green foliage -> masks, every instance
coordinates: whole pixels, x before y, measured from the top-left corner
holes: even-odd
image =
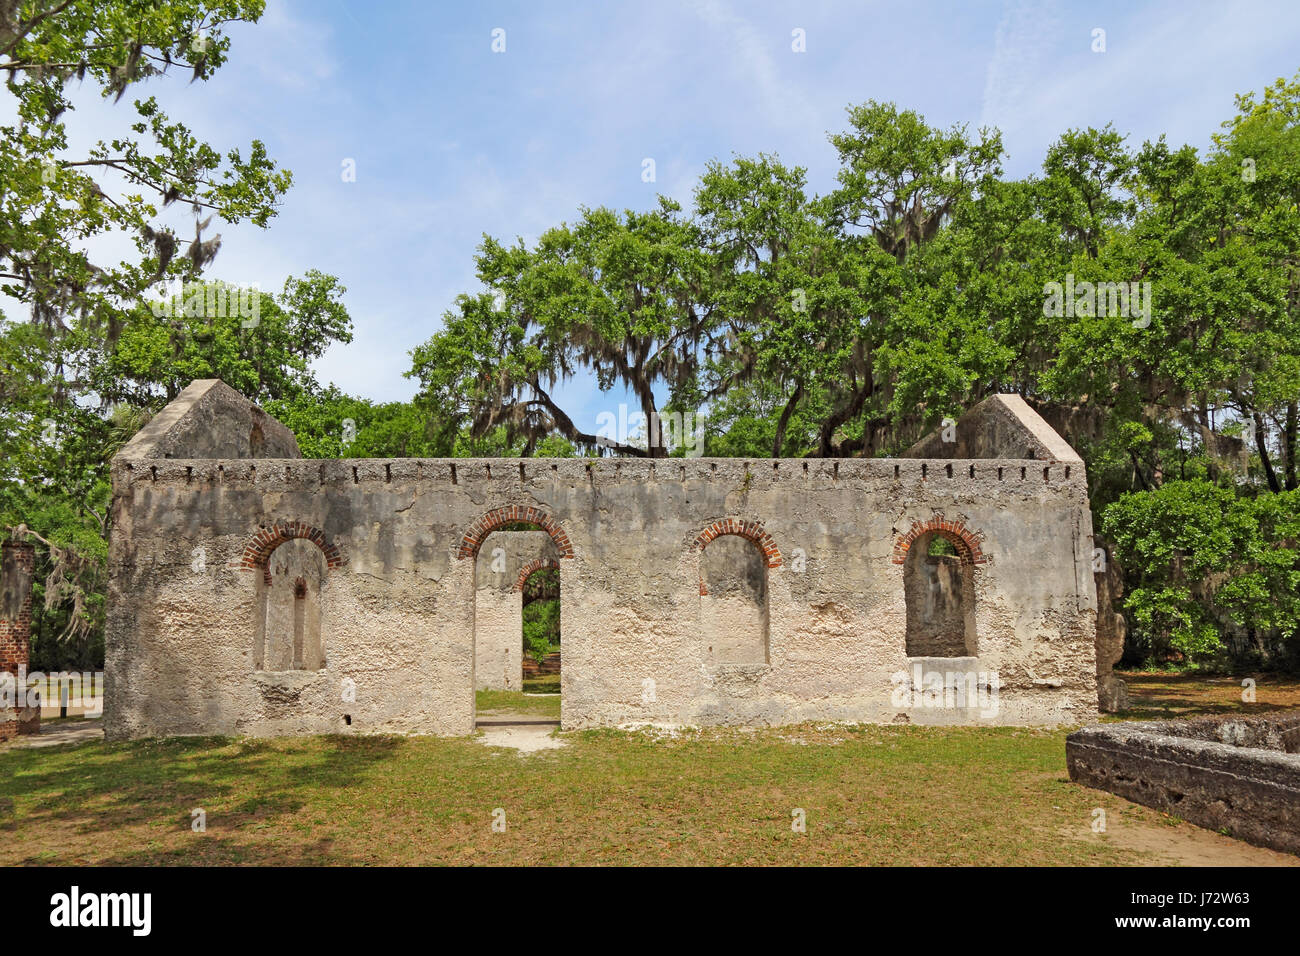
[[[655,387],[666,385],[673,395],[693,385],[697,362],[692,351],[708,333],[707,321],[693,310],[708,275],[696,228],[682,217],[675,203],[661,198],[659,208],[648,213],[584,208],[580,222],[547,230],[530,251],[521,243],[509,248],[486,236],[475,262],[488,292],[458,297],[457,308],[444,316],[444,329],[414,351],[410,375],[420,382],[422,399],[442,423],[446,439],[465,430],[476,440],[501,427],[507,447],[522,442],[522,454],[532,454],[542,439],[555,432],[584,450],[602,447],[601,436],[581,429],[549,394],[554,385],[582,370],[592,374],[603,390],[620,381],[634,393],[646,414],[656,410]],[[625,442],[608,446],[626,454],[660,456],[668,453],[662,442],[647,450]]]
[[[266,411],[293,431],[305,458],[355,458],[444,457],[448,452],[431,433],[427,417],[419,406],[403,402],[377,403],[348,396],[332,386],[321,392],[304,391],[291,398],[270,401],[265,404]]]
[[[559,571],[552,568],[543,568],[530,575],[525,585],[522,628],[523,652],[541,663],[548,654],[559,649],[561,637],[560,612]]]
[[[533,601],[524,608],[523,631],[524,652],[530,655],[540,663],[545,659],[548,654],[558,649],[560,633],[560,612],[558,599]]]
[[[172,398],[195,378],[218,378],[256,402],[289,401],[312,394],[319,388],[308,365],[335,342],[351,342],[351,319],[339,299],[345,291],[336,278],[311,269],[303,279],[289,278],[280,297],[219,282],[187,284],[175,297],[155,301],[135,311],[108,353],[87,352],[88,378],[97,394],[107,401],[125,402],[138,406],[157,406]]]
[[[622,384],[648,412],[656,410],[656,387],[678,411],[707,410],[707,452],[718,456],[876,455],[900,452],[940,421],[996,391],[1015,391],[1064,422],[1063,431],[1085,457],[1098,527],[1105,512],[1121,558],[1132,567],[1128,606],[1142,639],[1191,656],[1212,653],[1227,626],[1291,637],[1296,625],[1286,600],[1266,596],[1289,582],[1288,548],[1278,546],[1300,467],[1300,81],[1299,77],[1243,98],[1206,155],[1159,140],[1132,147],[1112,126],[1068,130],[1047,150],[1040,174],[1015,181],[1003,176],[1001,138],[995,130],[937,129],[913,112],[875,101],[848,109],[847,129],[830,137],[840,162],[836,189],[823,197],[807,193],[805,171],[766,154],[707,165],[688,214],[667,199],[648,214],[583,209],[578,223],[550,230],[531,247],[484,238],[477,265],[486,292],[462,296],[443,329],[415,351],[412,372],[431,411],[460,442],[492,442],[507,453],[532,454],[547,435],[562,435],[587,453],[666,454],[666,449],[602,444],[570,419],[548,394],[553,383],[589,369],[603,389]],[[1132,535],[1163,520],[1156,504],[1188,511],[1183,531],[1220,519],[1197,550],[1163,555]],[[1097,299],[1050,302],[1052,286],[1102,290]],[[1243,552],[1232,560],[1211,545],[1222,535]],[[1193,508],[1199,489],[1214,489],[1214,507]],[[1136,295],[1120,300],[1116,282]]]
[[[1250,497],[1200,479],[1168,482],[1151,491],[1127,493],[1104,510],[1103,531],[1113,542],[1136,586],[1129,589],[1126,603],[1143,638],[1157,654],[1171,649],[1191,659],[1204,659],[1222,648],[1221,631],[1224,621],[1255,631],[1280,629],[1293,640],[1300,636],[1300,490]]]
[[[333,279],[315,274],[289,283],[277,305],[264,296],[269,322],[259,335],[242,338],[233,325],[192,315],[159,322],[144,297],[165,281],[196,283],[221,246],[219,237],[203,238],[212,221],[267,225],[292,178],[268,157],[261,141],[219,152],[167,117],[152,97],[133,101],[117,134],[82,151],[71,150],[69,83],[86,84],[117,102],[133,85],[172,69],[206,81],[227,59],[226,23],[260,17],[262,0],[51,0],[0,5],[0,68],[14,105],[13,122],[0,128],[0,304],[0,415],[0,533],[33,539],[38,550],[34,653],[47,661],[92,658],[101,651],[108,509],[107,461],[158,405],[194,377],[216,374],[254,396],[304,382],[307,364],[323,341],[345,337]],[[93,260],[91,252],[114,232],[134,242],[134,253],[114,262]],[[193,241],[178,237],[193,228]],[[176,216],[194,221],[177,227]]]
[[[221,241],[201,237],[212,216],[233,224],[246,219],[265,227],[292,178],[269,159],[262,143],[253,140],[246,153],[232,148],[223,155],[162,114],[154,98],[134,101],[134,117],[120,135],[78,154],[69,150],[67,85],[74,80],[93,84],[116,100],[132,85],[170,69],[189,70],[193,80],[207,80],[225,61],[229,43],[221,28],[232,20],[256,20],[263,10],[261,0],[170,0],[153,4],[131,0],[77,0],[67,3],[8,5],[0,15],[0,71],[7,71],[6,87],[16,101],[16,124],[0,128],[0,293],[18,302],[53,339],[75,330],[110,342],[122,325],[122,311],[136,306],[148,289],[168,277],[193,280],[216,254]],[[93,263],[86,249],[92,238],[119,231],[133,238],[139,256],[133,261]],[[177,202],[195,212],[195,239],[185,247],[172,226],[159,221],[161,209]]]

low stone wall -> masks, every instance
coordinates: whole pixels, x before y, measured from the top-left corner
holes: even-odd
[[[548,675],[557,675],[561,673],[561,651],[553,651],[544,658],[540,663],[531,657],[525,656],[522,667],[524,679],[533,679]]]
[[[1085,728],[1069,735],[1065,746],[1070,780],[1173,814],[1199,826],[1227,833],[1254,844],[1300,855],[1300,713],[1283,712],[1252,717],[1215,717],[1181,721],[1131,723]]]

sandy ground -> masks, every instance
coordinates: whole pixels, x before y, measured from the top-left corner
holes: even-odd
[[[557,749],[566,746],[566,741],[552,735],[561,726],[557,720],[506,711],[483,711],[478,714],[476,725],[478,733],[477,740],[486,746],[511,748],[523,753],[531,753],[543,750]]]
[[[1095,834],[1088,828],[1066,833],[1071,838],[1109,843],[1116,846],[1154,855],[1153,865],[1210,866],[1269,866],[1300,867],[1300,857],[1255,846],[1233,838],[1183,822],[1167,825],[1150,825],[1116,819],[1117,815],[1111,815],[1105,834]]]
[[[19,736],[3,743],[0,747],[21,748],[37,748],[84,742],[103,739],[102,719],[62,720],[56,723],[43,722],[40,734]]]

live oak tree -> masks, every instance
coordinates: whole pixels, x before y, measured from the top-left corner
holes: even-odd
[[[1214,656],[1226,627],[1300,644],[1291,591],[1300,562],[1294,532],[1300,352],[1298,82],[1279,81],[1259,98],[1245,96],[1206,156],[1158,141],[1132,146],[1111,127],[1068,130],[1048,149],[1039,174],[1006,179],[997,131],[934,128],[914,113],[876,102],[849,109],[849,129],[830,138],[841,159],[836,188],[824,196],[810,195],[804,171],[764,154],[708,164],[688,216],[669,201],[647,214],[583,210],[581,222],[546,233],[533,248],[485,239],[478,262],[485,293],[463,296],[445,328],[414,353],[422,401],[452,435],[504,433],[528,455],[548,433],[613,454],[666,454],[666,449],[603,444],[557,407],[551,384],[586,370],[604,389],[619,384],[638,395],[647,414],[665,391],[673,408],[708,407],[709,453],[739,455],[870,455],[898,452],[942,419],[997,391],[1018,392],[1050,418],[1085,455],[1096,522],[1129,572],[1129,610],[1147,655]],[[1053,309],[1047,290],[1076,284],[1102,295]],[[1188,511],[1205,486],[1229,504]],[[1167,612],[1180,600],[1197,605],[1181,617]]]
[[[1235,632],[1262,661],[1288,653],[1300,663],[1300,499],[1296,480],[1297,406],[1300,390],[1300,79],[1276,82],[1261,98],[1239,96],[1238,109],[1203,160],[1187,149],[1144,148],[1138,159],[1140,207],[1129,253],[1154,279],[1158,304],[1148,340],[1125,336],[1109,355],[1127,374],[1104,374],[1099,362],[1084,359],[1090,348],[1101,344],[1095,334],[1074,355],[1086,372],[1114,381],[1113,391],[1132,394],[1137,413],[1116,417],[1145,452],[1136,472],[1139,487],[1103,509],[1104,527],[1125,556],[1132,580],[1127,602],[1153,655],[1181,654],[1193,659],[1222,655],[1224,633]],[[1179,425],[1176,449],[1156,431],[1159,421]]]
[[[97,602],[78,598],[99,593],[107,519],[106,458],[142,416],[129,405],[113,411],[118,384],[99,374],[124,335],[135,335],[133,323],[150,320],[142,305],[147,292],[165,281],[195,281],[220,250],[219,224],[247,221],[266,226],[290,181],[258,141],[222,152],[195,137],[185,125],[166,116],[153,97],[127,97],[152,77],[169,70],[203,82],[226,62],[230,43],[223,29],[234,20],[256,21],[262,11],[262,0],[0,0],[0,67],[12,105],[11,117],[0,131],[0,406],[0,522],[8,528],[30,528],[53,544],[41,550],[49,613],[67,612],[69,633],[80,636],[97,627]],[[119,134],[80,153],[69,147],[73,88],[97,89],[122,116]],[[95,256],[114,235],[127,237],[136,255]]]
[[[69,85],[91,84],[115,103],[137,84],[167,70],[185,70],[193,80],[207,80],[225,61],[229,45],[221,27],[235,19],[256,20],[263,5],[255,0],[174,0],[164,3],[123,0],[51,1],[33,4],[0,3],[0,71],[15,102],[15,121],[0,130],[0,291],[11,299],[9,315],[24,313],[53,340],[83,330],[110,344],[121,329],[123,308],[135,305],[151,287],[169,277],[192,280],[216,256],[221,238],[204,235],[214,218],[232,224],[246,219],[264,227],[274,214],[275,201],[290,186],[290,173],[276,168],[260,141],[222,153],[193,136],[184,124],[168,119],[151,96],[123,107],[121,135],[79,154],[68,151]],[[86,246],[112,232],[124,233],[136,244],[138,259],[126,262],[94,261]],[[161,208],[174,204],[192,211],[193,239],[180,234],[160,219]],[[65,391],[76,390],[76,381],[61,384]]]
[[[278,295],[219,282],[195,282],[173,297],[149,300],[131,312],[111,350],[86,357],[87,377],[96,394],[109,403],[155,408],[175,397],[191,380],[217,377],[255,402],[286,401],[313,396],[321,390],[309,366],[332,344],[352,341],[352,321],[340,298],[347,291],[335,277],[310,269],[303,278],[289,277]]]
[[[486,236],[476,258],[478,276],[489,291],[459,297],[457,308],[444,316],[444,329],[414,351],[411,375],[421,383],[421,396],[453,432],[465,426],[478,438],[501,426],[509,438],[520,438],[529,454],[546,435],[555,434],[585,448],[604,448],[634,456],[662,457],[668,454],[668,429],[649,428],[645,447],[584,429],[552,398],[555,384],[581,373],[590,374],[604,391],[618,382],[630,390],[648,422],[661,414],[655,388],[667,388],[671,402],[696,386],[701,351],[717,338],[715,315],[710,302],[711,260],[701,245],[698,228],[670,201],[662,199],[658,208],[647,213],[584,209],[579,221],[546,231],[531,250],[521,241],[508,247]]]

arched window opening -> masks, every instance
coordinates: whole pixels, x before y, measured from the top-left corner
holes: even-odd
[[[975,624],[974,565],[958,543],[941,531],[931,531],[912,541],[904,563],[904,584],[906,608],[906,652],[909,657],[961,657],[977,655]]]
[[[322,670],[326,661],[321,635],[321,588],[327,572],[327,559],[319,547],[307,539],[296,538],[279,544],[267,559],[266,573],[258,579],[257,624],[255,630],[254,663],[256,671]]]
[[[769,610],[768,605],[768,558],[754,541],[733,533],[725,533],[711,540],[702,550],[700,561],[701,624],[708,655],[712,663],[758,665],[768,663]]]

